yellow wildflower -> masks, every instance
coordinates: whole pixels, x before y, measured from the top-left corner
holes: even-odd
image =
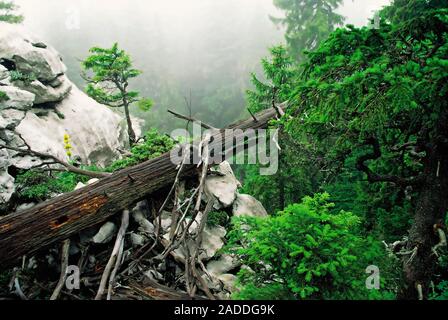
[[[66,155],[70,158],[72,156],[72,152],[71,151],[72,147],[70,143],[70,136],[67,134],[65,134],[64,137],[64,148],[66,151]]]

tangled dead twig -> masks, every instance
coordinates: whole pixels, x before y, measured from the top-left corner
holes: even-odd
[[[68,264],[69,256],[70,243],[70,239],[68,239],[63,242],[62,248],[61,259],[61,272],[59,280],[55,289],[53,293],[50,298],[50,300],[57,300],[64,285],[66,279],[67,273]]]
[[[44,163],[35,167],[40,167],[43,165],[49,165],[56,164],[60,165],[64,167],[63,171],[66,171],[83,175],[93,178],[103,178],[111,175],[109,174],[111,173],[97,172],[82,169],[77,167],[50,154],[46,153],[39,152],[32,150],[31,146],[27,144],[24,138],[19,134],[20,139],[24,142],[26,149],[23,149],[5,145],[0,143],[0,149],[5,149],[17,152],[21,155],[28,155],[36,157],[42,159]],[[59,171],[61,170],[53,168],[50,170]],[[50,162],[44,162],[47,160],[50,160]]]
[[[187,226],[184,228],[178,241],[175,242],[176,237],[173,236],[165,250],[159,258],[162,259],[166,259],[167,255],[172,251],[176,249],[181,245],[187,234],[191,226],[195,220],[199,212],[200,207],[204,190],[204,185],[208,170],[209,164],[209,150],[208,148],[211,137],[211,134],[206,134],[204,138],[199,145],[199,151],[201,159],[202,171],[199,180],[199,185],[188,200],[186,208],[183,213],[175,229],[174,234],[175,235],[179,234],[180,230],[186,218],[190,208],[194,200],[196,199],[193,216]]]
[[[95,300],[101,300],[105,290],[106,284],[109,278],[109,282],[108,299],[110,299],[110,294],[115,280],[115,276],[118,269],[121,263],[121,259],[123,251],[124,241],[124,237],[129,224],[129,210],[124,210],[122,215],[122,219],[121,226],[119,230],[113,250],[105,269],[102,276],[100,284]],[[110,278],[109,277],[112,270],[112,274]],[[113,272],[112,269],[113,265],[114,267]]]
[[[210,291],[206,282],[198,272],[196,268],[196,264],[200,261],[199,255],[199,251],[202,245],[203,234],[207,221],[209,212],[211,211],[215,203],[215,199],[211,196],[203,213],[197,233],[195,243],[194,254],[191,259],[191,269],[192,273],[199,282],[203,290],[209,299],[216,300],[216,299]]]
[[[411,250],[406,251],[402,251],[395,253],[398,255],[410,255],[410,257],[406,262],[405,264],[407,265],[411,264],[414,259],[416,256],[418,252],[418,246],[416,246]]]
[[[198,180],[192,185],[190,180],[181,181],[182,173],[191,154],[191,150],[184,149],[184,158],[177,168],[177,173],[172,186],[162,204],[146,199],[151,206],[151,212],[146,212],[149,206],[142,201],[132,212],[136,225],[140,226],[135,234],[143,238],[141,244],[136,246],[134,242],[124,242],[125,235],[129,227],[130,210],[123,211],[121,224],[111,253],[94,244],[78,243],[73,248],[79,248],[77,265],[83,276],[81,280],[83,287],[80,292],[64,291],[63,286],[65,282],[70,243],[67,239],[61,251],[62,260],[61,275],[51,298],[57,299],[61,294],[74,299],[95,296],[95,300],[102,300],[107,292],[107,299],[149,299],[170,298],[174,293],[155,288],[154,283],[175,288],[183,298],[198,299],[217,299],[223,288],[208,271],[202,260],[209,259],[203,240],[209,214],[212,210],[217,200],[206,191],[205,182],[208,174],[221,174],[218,172],[210,173],[209,145],[213,136],[207,133],[197,146],[200,159],[198,166]],[[153,281],[151,287],[133,287],[130,283],[142,283],[145,279]],[[31,298],[37,291],[26,282],[25,290]],[[167,223],[161,217],[167,212],[171,212],[171,222]],[[145,232],[148,225],[152,226],[152,231]],[[142,220],[146,221],[146,225],[142,225]],[[183,148],[191,148],[190,144]],[[89,253],[89,245],[93,246]],[[27,298],[21,290],[23,298]],[[131,224],[131,230],[135,225]],[[138,248],[135,252],[132,248]]]
[[[14,293],[22,300],[28,300],[28,298],[24,293],[20,285],[19,278],[19,273],[20,273],[19,269],[15,268],[13,274],[13,276],[11,280],[10,287],[9,285],[11,292],[14,288]]]
[[[444,231],[441,227],[436,224],[437,225],[434,225],[435,232],[436,232],[439,238],[439,242],[432,248],[432,252],[436,257],[440,257],[439,256],[438,250],[443,247],[446,247],[447,245],[447,240],[446,235]]]

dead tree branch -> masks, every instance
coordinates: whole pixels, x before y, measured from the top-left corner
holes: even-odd
[[[103,273],[98,291],[95,300],[101,300],[105,290],[106,284],[113,266],[114,268],[113,275],[115,276],[121,262],[122,252],[123,252],[124,238],[127,228],[129,224],[129,211],[124,209],[122,216],[122,220],[121,224],[112,253],[106,266]],[[111,275],[109,282],[108,298],[110,299],[110,294],[111,288],[114,283],[114,279]]]
[[[106,177],[110,175],[110,173],[99,172],[95,172],[81,169],[59,159],[51,154],[39,152],[33,150],[27,145],[27,149],[22,149],[1,144],[0,145],[0,149],[5,149],[17,152],[21,155],[29,155],[37,157],[43,160],[48,159],[54,161],[48,164],[59,164],[63,166],[67,171],[78,174],[87,176],[93,178],[102,178]]]
[[[380,175],[372,171],[365,163],[369,160],[375,160],[379,159],[382,155],[379,143],[377,139],[373,137],[371,137],[365,140],[365,145],[369,145],[373,147],[373,152],[364,155],[358,158],[356,166],[358,170],[363,172],[367,175],[368,181],[372,183],[379,182],[387,182],[396,184],[403,187],[412,186],[416,185],[420,183],[423,177],[421,176],[406,178],[401,177],[392,175]]]
[[[61,253],[61,272],[59,280],[55,289],[50,298],[50,300],[57,300],[62,289],[65,283],[67,273],[69,254],[70,243],[70,239],[68,239],[63,242]]]
[[[122,170],[102,179],[98,182],[75,191],[67,193],[29,209],[0,218],[0,257],[2,270],[14,265],[23,255],[32,254],[51,245],[56,242],[64,240],[87,228],[100,224],[116,214],[128,208],[157,191],[172,185],[178,173],[178,165],[172,162],[170,152],[159,157]],[[259,129],[266,128],[271,120],[275,118],[276,112],[272,108],[257,114],[258,123],[251,118],[229,125],[228,129]],[[213,133],[210,145],[210,150],[225,149],[225,143],[226,135],[225,130]],[[190,164],[186,164],[180,176],[182,178],[197,176],[197,166]],[[191,205],[191,200],[184,205]]]
[[[171,110],[168,110],[168,112],[178,118],[185,120],[189,122],[193,122],[200,123],[201,126],[206,129],[216,130],[220,130],[212,126],[194,118],[189,116],[183,115]]]

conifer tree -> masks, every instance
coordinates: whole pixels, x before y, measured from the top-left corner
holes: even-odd
[[[274,5],[285,12],[285,17],[279,18],[275,17],[271,17],[271,21],[286,27],[286,32],[285,37],[288,44],[291,55],[298,61],[303,60],[303,51],[307,50],[311,51],[318,47],[321,42],[326,39],[331,32],[335,30],[335,27],[343,24],[344,17],[334,11],[342,4],[343,0],[274,0]]]
[[[20,23],[23,21],[24,17],[16,12],[18,8],[18,6],[12,1],[0,1],[0,21],[16,24],[16,23]]]
[[[123,108],[126,120],[129,139],[129,143],[131,147],[136,143],[136,136],[132,124],[130,113],[130,106],[136,103],[139,108],[144,111],[149,111],[153,104],[150,99],[140,97],[140,92],[129,90],[130,80],[140,75],[141,71],[133,68],[130,56],[115,43],[110,49],[95,47],[90,50],[91,55],[82,62],[83,70],[84,68],[83,77],[88,83],[86,90],[87,94],[98,102],[113,108]],[[90,76],[86,72],[91,72]]]

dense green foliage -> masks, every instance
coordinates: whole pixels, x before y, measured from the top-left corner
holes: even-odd
[[[72,191],[73,191],[78,182],[87,182],[88,178],[87,177],[67,172],[58,173],[54,175],[45,172],[33,170],[29,170],[18,175],[16,179],[18,198],[25,202],[37,202],[44,201],[59,194]]]
[[[291,93],[293,86],[293,81],[295,74],[294,61],[288,54],[286,48],[282,46],[277,46],[270,49],[271,57],[270,59],[262,59],[261,63],[263,68],[264,76],[267,80],[266,84],[253,73],[251,75],[251,81],[254,88],[253,90],[247,90],[247,98],[250,110],[254,113],[271,107],[275,104],[281,103],[287,100]]]
[[[448,257],[446,248],[433,249],[439,240],[436,230],[446,230],[448,205],[446,194],[448,190],[448,42],[448,0],[395,0],[381,12],[381,23],[378,29],[349,26],[336,29],[344,20],[335,11],[343,0],[274,0],[274,4],[286,13],[285,18],[272,20],[286,26],[287,47],[277,46],[270,49],[271,56],[261,61],[263,77],[251,74],[252,89],[247,91],[247,106],[253,113],[287,102],[287,115],[270,124],[279,129],[278,140],[281,149],[278,172],[272,176],[259,176],[260,165],[244,165],[235,169],[243,185],[240,192],[251,194],[261,201],[270,214],[267,218],[242,217],[233,219],[230,226],[227,211],[209,212],[208,226],[224,226],[229,229],[226,251],[239,257],[243,265],[238,275],[239,292],[233,296],[238,299],[394,299],[401,296],[415,298],[417,285],[421,285],[425,298],[444,300],[448,298]],[[142,111],[150,110],[152,103],[137,92],[128,90],[129,82],[142,73],[134,68],[129,55],[115,44],[111,49],[91,48],[91,55],[83,63],[88,82],[87,93],[99,102],[125,110],[131,146],[130,154],[101,170],[114,172],[161,155],[174,147],[175,141],[150,129],[140,143],[133,132],[128,106],[135,103]],[[27,171],[16,177],[20,201],[42,201],[58,193],[70,191],[79,183],[89,179],[70,173],[51,174],[39,171]],[[217,114],[231,100],[233,95],[226,86],[200,102],[209,105],[211,115]],[[380,269],[380,290],[366,288],[366,268],[373,265]],[[32,81],[33,77],[11,72],[12,81]],[[72,156],[68,137],[64,140],[67,155]],[[388,245],[405,239],[403,248]],[[187,112],[192,112],[192,103],[187,101]],[[0,101],[9,98],[0,92]]]
[[[448,281],[443,281],[441,282],[440,282],[433,294],[430,297],[431,300],[448,300]]]
[[[0,92],[0,102],[8,101],[10,99],[8,95],[5,92],[1,91]]]
[[[256,166],[249,168],[240,176],[244,182],[243,190],[260,199],[274,217],[264,220],[250,219],[238,222],[233,233],[233,244],[240,242],[251,244],[239,250],[244,262],[257,272],[243,271],[240,276],[242,288],[239,298],[298,298],[385,298],[391,295],[372,297],[351,282],[353,273],[339,273],[332,281],[347,283],[346,290],[339,289],[335,283],[333,292],[313,273],[314,265],[309,266],[304,274],[282,271],[281,262],[286,261],[288,271],[293,268],[286,257],[294,247],[305,241],[287,237],[292,233],[310,232],[305,225],[291,227],[294,215],[305,221],[315,214],[308,206],[309,199],[297,206],[295,196],[325,191],[330,193],[334,207],[331,214],[354,217],[356,228],[344,226],[333,240],[331,249],[344,248],[355,250],[350,244],[370,249],[354,255],[360,259],[349,264],[354,268],[366,268],[365,259],[380,261],[384,253],[378,241],[393,242],[411,234],[408,244],[411,249],[421,241],[428,241],[429,250],[418,254],[431,256],[434,263],[418,264],[425,259],[411,259],[405,254],[405,279],[392,290],[397,293],[404,283],[414,297],[416,280],[429,284],[431,279],[427,275],[430,268],[437,288],[434,298],[445,296],[447,275],[445,264],[446,250],[442,250],[442,258],[436,259],[430,248],[437,241],[425,230],[432,229],[434,224],[446,220],[445,193],[426,192],[433,183],[428,173],[438,178],[447,144],[448,48],[448,1],[397,0],[381,12],[380,29],[347,27],[338,29],[326,36],[301,59],[302,65],[290,64],[287,56],[278,50],[272,52],[272,62],[262,61],[267,83],[253,77],[254,89],[249,94],[249,105],[253,111],[271,107],[273,102],[289,101],[288,115],[275,125],[282,129],[279,141],[282,149],[278,174],[272,177],[259,176]],[[362,246],[356,238],[378,239]],[[273,234],[279,234],[281,241],[277,244],[273,239]],[[287,5],[297,4],[305,1],[283,1]],[[248,225],[251,231],[246,234],[242,232]],[[306,264],[308,258],[304,256],[299,260]],[[283,92],[277,101],[274,93]],[[257,264],[256,260],[265,262],[265,266]],[[305,50],[306,46],[302,43],[299,48]],[[297,30],[303,27],[297,21]],[[314,251],[310,259],[317,258]]]
[[[434,9],[395,25],[383,23],[380,30],[349,27],[335,31],[310,57],[303,74],[304,81],[297,87],[292,102],[304,117],[296,117],[286,125],[290,133],[303,141],[312,140],[311,148],[325,150],[328,165],[338,170],[346,165],[348,173],[360,168],[367,174],[370,182],[380,182],[377,186],[369,184],[359,185],[372,196],[362,201],[378,199],[369,205],[383,204],[374,213],[374,220],[381,211],[388,211],[384,215],[400,220],[401,212],[411,210],[412,191],[404,184],[397,183],[399,188],[386,185],[387,179],[379,179],[374,175],[389,176],[398,176],[402,179],[408,179],[422,172],[421,151],[413,148],[396,148],[402,145],[413,145],[437,135],[438,125],[446,105],[447,62],[446,57],[446,9]],[[381,151],[372,159],[368,169],[362,168],[358,160],[378,144]],[[384,20],[395,11],[388,9],[384,13]],[[353,183],[360,179],[359,174],[351,174]],[[342,175],[335,178],[341,183]],[[397,19],[393,14],[390,20]],[[404,217],[403,226],[408,218]]]
[[[364,238],[359,231],[360,219],[351,213],[342,211],[338,213],[332,212],[333,204],[328,202],[329,194],[317,194],[314,198],[306,197],[301,204],[292,205],[276,215],[266,218],[235,218],[233,231],[229,235],[230,251],[237,253],[248,268],[243,268],[238,277],[243,288],[237,297],[244,299],[347,299],[394,298],[393,293],[389,290],[393,288],[394,262],[388,257],[383,245],[370,237]],[[368,291],[365,285],[365,268],[373,263],[383,270],[381,281],[382,291]]]
[[[225,227],[229,224],[229,220],[230,220],[227,212],[223,211],[213,211],[208,214],[207,225],[211,227],[219,226],[223,226]]]
[[[16,13],[18,7],[19,6],[15,5],[13,1],[0,1],[0,21],[16,24],[17,23],[21,23],[24,19],[22,15]]]
[[[129,108],[132,104],[136,103],[140,110],[147,111],[151,109],[153,102],[149,99],[140,97],[139,92],[129,90],[129,81],[139,76],[142,72],[133,68],[130,56],[115,43],[110,49],[95,47],[90,49],[91,55],[82,62],[82,66],[86,72],[93,72],[92,77],[84,73],[84,77],[88,84],[86,90],[87,94],[100,103],[115,108],[124,108],[125,115],[127,123],[130,147],[136,142],[136,138],[132,125]]]
[[[133,146],[131,149],[131,155],[124,158],[116,161],[110,166],[105,170],[110,171],[116,171],[148,160],[162,155],[163,154],[170,151],[174,147],[175,143],[169,136],[160,134],[154,129],[147,132],[143,142]]]
[[[11,81],[22,81],[28,84],[37,79],[37,77],[33,74],[25,74],[19,71],[15,70],[11,71],[10,72]]]
[[[296,118],[290,126],[292,130],[305,127],[313,134],[320,134],[322,142],[327,143],[326,137],[335,136],[335,132],[340,133],[335,141],[335,151],[343,152],[360,142],[373,135],[382,137],[382,143],[391,147],[401,142],[411,142],[418,139],[419,128],[426,126],[434,130],[443,104],[440,100],[446,93],[446,45],[442,35],[429,32],[425,35],[413,34],[409,28],[411,23],[414,31],[417,24],[422,28],[427,28],[428,20],[446,29],[445,23],[441,18],[441,14],[446,14],[446,10],[436,10],[401,26],[411,33],[407,40],[399,37],[398,33],[404,31],[388,25],[383,26],[380,31],[350,27],[336,31],[317,51],[311,54],[304,75],[305,81],[297,88],[294,99],[301,112],[309,112],[305,119]],[[403,163],[410,174],[419,169],[419,165],[409,159]]]

